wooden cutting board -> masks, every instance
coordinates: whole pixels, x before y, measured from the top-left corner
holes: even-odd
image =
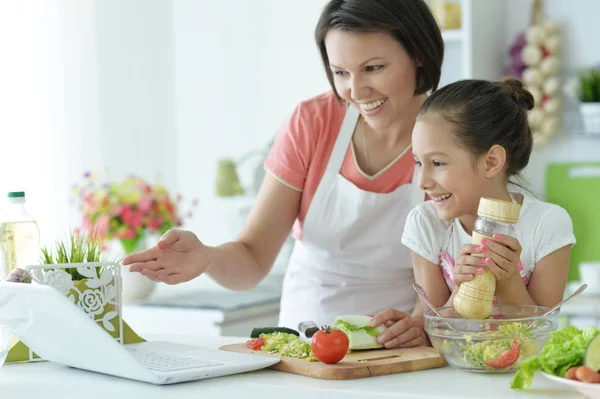
[[[393,374],[441,367],[447,364],[434,348],[428,347],[416,347],[403,349],[383,349],[359,351],[348,354],[339,363],[331,365],[320,362],[310,362],[306,360],[287,357],[283,357],[280,362],[270,367],[272,369],[321,379],[338,380],[345,380]],[[221,346],[220,350],[268,356],[281,357],[278,353],[271,354],[264,351],[247,349],[244,343]]]

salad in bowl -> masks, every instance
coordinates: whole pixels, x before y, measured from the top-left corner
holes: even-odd
[[[550,337],[550,333],[556,330],[558,325],[558,313],[545,314],[549,308],[539,306],[521,305],[496,305],[490,318],[478,320],[462,318],[453,307],[437,308],[437,314],[430,310],[424,313],[425,329],[432,344],[450,366],[464,371],[486,373],[509,373],[517,371],[525,360],[540,353],[542,347]]]

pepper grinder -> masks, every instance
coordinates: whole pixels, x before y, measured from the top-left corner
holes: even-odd
[[[472,235],[472,244],[481,245],[482,239],[492,237],[496,233],[514,237],[521,208],[520,204],[488,198],[481,198],[478,209],[478,216],[475,223]],[[460,316],[471,319],[484,319],[490,316],[493,308],[493,301],[496,289],[496,277],[489,269],[484,266],[484,272],[474,276],[472,280],[461,283],[459,290],[454,299],[453,304],[455,309]],[[471,255],[485,258],[485,253],[480,252]]]

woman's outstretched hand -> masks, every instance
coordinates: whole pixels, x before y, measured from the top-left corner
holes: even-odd
[[[191,280],[199,276],[207,270],[212,261],[210,250],[199,240],[195,234],[189,231],[173,229],[168,231],[161,237],[156,246],[144,251],[124,257],[123,266],[129,265],[130,272],[138,272],[152,280],[172,284],[177,284]]]

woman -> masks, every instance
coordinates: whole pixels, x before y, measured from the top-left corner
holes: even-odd
[[[317,24],[315,35],[332,91],[300,103],[279,135],[265,164],[267,173],[254,208],[237,240],[217,247],[205,247],[192,232],[176,230],[167,232],[154,248],[125,258],[123,264],[156,281],[177,284],[207,273],[223,286],[238,290],[248,289],[259,283],[268,273],[291,228],[296,242],[284,280],[279,324],[296,329],[302,321],[313,321],[318,325],[330,324],[336,316],[343,314],[372,314],[384,311],[377,319],[389,326],[395,324],[391,341],[384,333],[377,339],[387,347],[423,345],[428,342],[420,323],[407,315],[415,306],[410,251],[400,243],[407,213],[425,197],[413,178],[414,162],[410,149],[411,133],[417,113],[429,90],[436,90],[439,81],[443,56],[443,41],[438,27],[424,0],[332,0],[326,5]]]

